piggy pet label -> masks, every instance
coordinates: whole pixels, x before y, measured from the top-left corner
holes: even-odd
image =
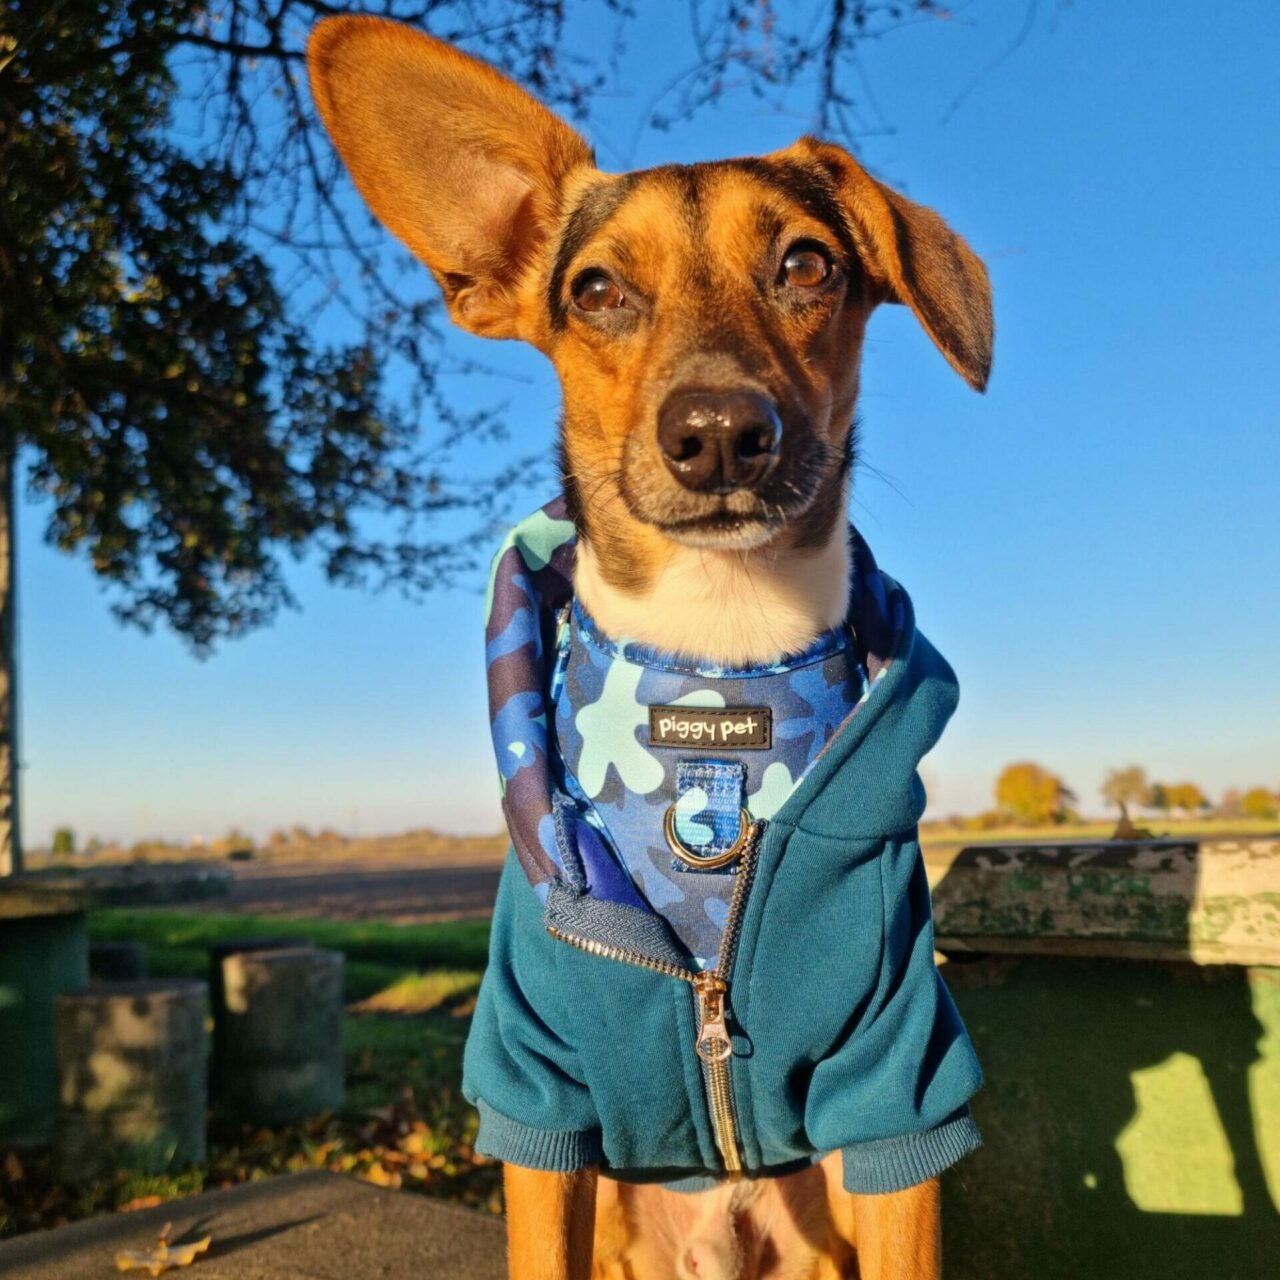
[[[649,707],[649,746],[718,749],[769,749],[772,744],[772,716],[770,707],[704,708],[659,705]]]

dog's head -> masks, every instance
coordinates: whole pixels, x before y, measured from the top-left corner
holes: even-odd
[[[406,26],[372,18],[338,18],[319,24],[308,48],[313,91],[324,122],[372,211],[431,269],[456,324],[478,335],[526,340],[550,357],[563,384],[563,472],[581,529],[618,585],[641,585],[673,543],[724,549],[822,544],[843,515],[862,337],[869,313],[882,300],[905,303],[956,370],[977,390],[985,386],[991,359],[992,324],[989,289],[982,263],[938,216],[874,181],[844,149],[809,138],[767,156],[609,175],[596,168],[590,148],[576,132],[496,70]]]

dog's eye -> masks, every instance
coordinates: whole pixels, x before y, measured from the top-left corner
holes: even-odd
[[[573,297],[575,305],[580,309],[587,312],[597,312],[620,308],[626,305],[626,298],[617,284],[602,272],[589,272],[582,276],[573,286]]]
[[[781,273],[783,281],[790,286],[800,288],[813,288],[823,283],[830,277],[832,270],[832,261],[825,251],[816,245],[803,242],[792,247],[783,260]]]

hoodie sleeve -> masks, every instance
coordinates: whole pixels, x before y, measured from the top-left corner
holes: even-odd
[[[574,1052],[558,1029],[564,1026],[557,990],[552,940],[541,925],[542,905],[513,854],[504,869],[493,918],[489,959],[465,1051],[463,1093],[481,1115],[476,1150],[481,1154],[529,1168],[568,1173],[600,1163],[602,1156],[601,1127]]]
[[[881,871],[885,908],[884,951],[878,985],[850,1038],[814,1069],[806,1107],[806,1127],[818,1150],[842,1149],[845,1190],[863,1195],[898,1191],[928,1180],[979,1146],[981,1138],[967,1108],[982,1081],[975,1052],[934,961],[930,898],[924,863],[915,839],[888,847],[883,856]]]

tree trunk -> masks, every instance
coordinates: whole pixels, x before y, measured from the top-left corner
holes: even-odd
[[[10,444],[0,449],[0,876],[15,874],[22,870],[19,813],[19,772],[16,631],[17,600],[15,539],[16,448]]]

